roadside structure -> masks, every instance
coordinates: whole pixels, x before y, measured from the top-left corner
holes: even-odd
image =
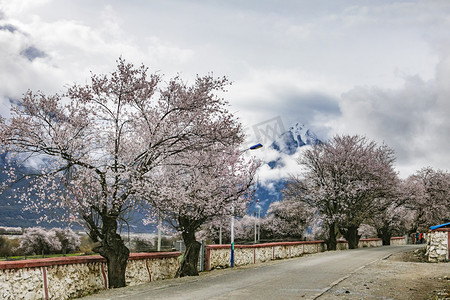
[[[430,227],[430,230],[428,234],[427,243],[426,253],[429,262],[444,262],[450,260],[449,256],[450,250],[450,222]]]

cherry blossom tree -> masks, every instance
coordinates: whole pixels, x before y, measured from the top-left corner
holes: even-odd
[[[222,244],[231,242],[231,216],[223,216],[221,217],[216,217],[205,223],[201,228],[198,235],[198,239],[208,240],[206,239],[212,240],[212,243],[219,244],[222,239]],[[234,233],[236,238],[239,237],[235,229]],[[239,221],[235,220],[235,224]]]
[[[47,95],[42,92],[27,91],[20,103],[12,106],[10,119],[0,122],[0,140],[3,145],[2,150],[7,152],[9,161],[21,165],[27,164],[35,166],[35,170],[27,174],[20,174],[13,167],[7,170],[11,183],[26,179],[32,183],[17,192],[21,201],[27,202],[28,207],[38,210],[46,207],[70,209],[69,220],[79,220],[87,228],[89,236],[96,244],[96,250],[107,260],[109,287],[125,287],[125,272],[129,252],[118,232],[118,223],[127,221],[127,215],[154,190],[162,191],[161,184],[166,183],[160,175],[161,167],[185,160],[195,151],[204,151],[221,143],[228,145],[236,140],[236,134],[231,130],[234,118],[227,110],[227,102],[219,96],[228,84],[227,78],[214,78],[210,75],[197,78],[190,86],[177,76],[164,83],[161,76],[155,74],[149,75],[146,66],[135,67],[120,57],[115,71],[108,75],[92,75],[89,84],[70,86],[64,94]],[[142,190],[144,181],[146,190]],[[235,127],[236,132],[242,129]]]
[[[410,211],[411,221],[410,234],[418,230],[423,232],[428,230],[430,226],[450,221],[450,174],[440,170],[435,170],[430,167],[426,167],[416,172],[405,180],[403,189],[405,200],[405,205]]]
[[[300,240],[304,237],[304,233],[307,228],[310,217],[313,215],[314,211],[306,206],[303,202],[298,201],[294,198],[287,198],[284,194],[284,200],[271,203],[265,217],[262,220],[261,230],[263,238],[272,239],[281,239],[292,238]]]
[[[377,237],[381,238],[384,245],[390,245],[391,238],[395,235],[403,235],[406,231],[408,215],[410,215],[412,212],[405,207],[398,199],[390,198],[382,198],[376,200],[380,202],[378,204],[378,208],[376,208],[371,216],[367,222],[371,225],[376,229]]]
[[[202,226],[202,238],[206,239],[210,239],[217,243],[219,242],[220,227],[222,227],[222,243],[230,243],[231,239],[231,228],[230,224],[231,216],[226,216],[223,218],[215,218],[211,221]],[[237,216],[234,220],[234,236],[235,240],[239,243],[253,241],[255,232],[255,222],[259,222],[255,216],[245,214],[241,216]],[[262,219],[259,220],[262,222]]]
[[[216,218],[220,219],[226,216],[231,217],[232,214],[242,214],[251,200],[253,178],[258,165],[254,160],[245,160],[239,148],[244,139],[238,122],[230,120],[228,124],[221,130],[229,130],[230,136],[234,135],[235,139],[228,142],[220,141],[212,147],[193,152],[187,151],[181,156],[177,156],[176,160],[167,162],[159,168],[149,177],[142,190],[151,192],[146,198],[156,213],[175,229],[180,232],[186,247],[186,252],[176,276],[187,276],[198,275],[197,265],[200,248],[200,244],[196,239],[196,233],[202,225]]]
[[[345,136],[336,136],[326,143],[313,145],[310,149],[306,150],[299,161],[302,166],[306,167],[305,178],[304,182],[297,181],[297,188],[306,190],[306,195],[300,198],[309,205],[316,208],[323,217],[324,225],[328,230],[327,246],[331,250],[336,250],[336,237],[339,230],[348,241],[350,248],[356,248],[359,240],[358,228],[371,214],[376,204],[376,200],[390,194],[392,190],[391,183],[395,181],[396,175],[393,168],[394,156],[393,150],[384,145],[378,146],[374,141],[370,141],[364,137],[344,135]]]
[[[58,228],[54,228],[47,230],[41,227],[34,227],[30,228],[26,228],[24,234],[20,238],[20,247],[28,254],[34,253],[39,254],[43,253],[47,254],[52,253],[61,253],[65,254],[78,248],[81,242],[79,236],[69,228],[64,229]]]
[[[255,231],[255,222],[259,222],[255,216],[251,215],[245,215],[241,217],[236,219],[234,225],[234,230],[235,240],[242,242],[245,242],[254,241]],[[227,227],[227,232],[229,236],[229,230]]]
[[[52,235],[56,236],[59,241],[61,245],[61,252],[64,254],[71,252],[69,251],[74,251],[80,246],[81,242],[80,238],[74,231],[69,228],[61,229],[63,228],[52,228],[50,231]]]
[[[384,245],[390,245],[391,237],[395,235],[403,235],[406,231],[408,215],[412,212],[404,205],[405,203],[404,191],[405,189],[404,182],[397,177],[394,177],[390,183],[391,189],[387,191],[383,197],[376,198],[373,209],[368,219],[366,220],[367,224],[373,226],[375,229],[378,237],[382,239]]]
[[[377,232],[376,228],[368,224],[361,224],[359,228],[358,229],[358,233],[362,236],[360,237],[366,239],[369,238],[373,238],[377,237]]]
[[[52,252],[60,251],[62,246],[60,241],[57,237],[55,231],[48,231],[40,227],[27,228],[24,233],[20,239],[20,246],[24,251],[25,253],[30,254],[34,253],[37,254],[48,254]]]

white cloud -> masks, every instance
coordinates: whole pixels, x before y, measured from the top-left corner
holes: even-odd
[[[253,1],[132,1],[0,0],[0,108],[4,116],[10,98],[17,98],[28,89],[40,89],[50,93],[63,90],[64,85],[75,82],[84,83],[92,72],[109,72],[120,55],[137,64],[143,62],[152,70],[171,76],[179,73],[189,81],[197,74],[212,72],[218,76],[228,75],[234,83],[226,96],[247,128],[280,115],[286,128],[296,122],[307,123],[323,140],[336,133],[360,133],[378,141],[384,141],[397,151],[399,169],[406,175],[425,164],[450,170],[450,162],[445,153],[450,146],[447,136],[450,129],[449,113],[450,45],[450,2],[445,0],[375,1]],[[30,61],[21,53],[31,47],[45,54]],[[285,170],[266,170],[267,177],[285,176]]]
[[[380,143],[384,142],[396,151],[398,168],[403,178],[421,168],[429,165],[435,168],[450,169],[450,160],[447,155],[450,144],[448,137],[450,130],[450,125],[448,117],[450,113],[450,105],[448,100],[450,96],[450,91],[442,78],[449,78],[450,72],[450,67],[445,59],[439,63],[435,80],[425,81],[418,76],[404,78],[404,86],[396,89],[388,89],[380,87],[357,87],[342,96],[340,103],[342,114],[338,119],[331,121],[330,127],[334,128],[337,133],[350,133],[366,135]]]
[[[295,176],[300,175],[305,170],[298,162],[299,159],[304,151],[311,146],[305,146],[297,149],[296,153],[290,155],[283,153],[281,153],[271,148],[269,144],[265,147],[250,153],[263,163],[258,172],[258,182],[263,185],[269,188],[272,183],[282,178],[288,179],[291,175]]]

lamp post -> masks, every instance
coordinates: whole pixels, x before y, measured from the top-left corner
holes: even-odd
[[[258,224],[257,229],[257,241],[260,242],[260,220],[261,206],[259,205],[257,205],[258,211],[258,215],[257,220]]]
[[[254,228],[254,244],[255,244],[260,241],[260,215],[261,207],[260,205],[256,205],[255,208],[258,209],[258,214],[255,210],[254,215],[255,219]]]
[[[233,269],[234,265],[234,201],[232,204],[231,227],[231,250],[230,265]],[[264,146],[263,145],[259,143],[258,143],[240,152],[243,153],[249,150],[255,150],[260,148]]]
[[[258,243],[257,242],[257,214],[255,210],[254,215],[254,220],[255,218],[254,223],[254,244]]]
[[[158,252],[161,251],[161,238],[162,234],[161,230],[162,224],[162,220],[161,215],[158,215],[158,233],[157,246],[157,250]]]

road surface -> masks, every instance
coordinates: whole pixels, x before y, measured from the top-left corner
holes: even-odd
[[[424,245],[407,245],[403,246],[389,246],[341,251],[331,251],[295,258],[229,269],[206,272],[197,277],[190,277],[168,280],[157,281],[132,287],[103,291],[97,294],[82,299],[128,299],[132,300],[149,299],[247,299],[320,299],[320,296],[335,285],[344,280],[351,274],[376,261],[387,257],[393,253],[412,250]]]

